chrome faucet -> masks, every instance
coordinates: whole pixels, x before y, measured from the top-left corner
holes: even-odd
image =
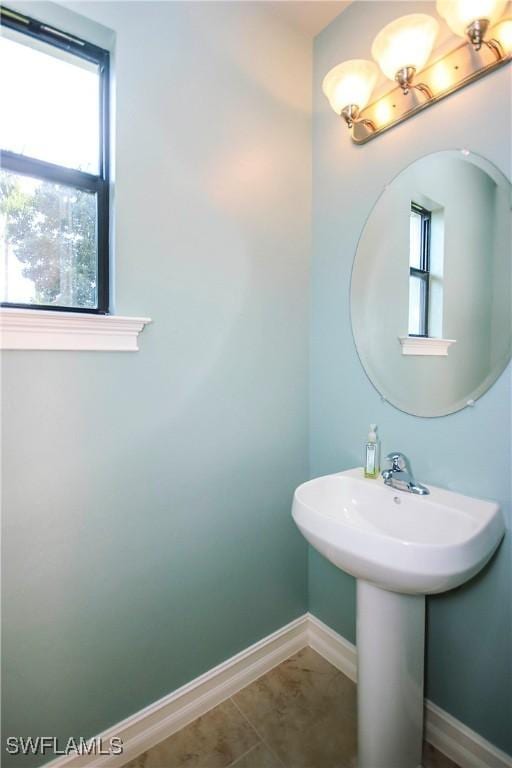
[[[392,452],[386,456],[386,460],[391,463],[391,467],[382,471],[382,475],[385,484],[395,489],[421,495],[425,495],[429,494],[428,488],[416,482],[412,473],[409,461],[405,455],[399,452]]]

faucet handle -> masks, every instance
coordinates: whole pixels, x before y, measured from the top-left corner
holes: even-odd
[[[391,452],[386,456],[386,460],[390,462],[392,466],[391,467],[391,472],[398,472],[404,470],[409,467],[409,462],[406,456],[399,452]]]

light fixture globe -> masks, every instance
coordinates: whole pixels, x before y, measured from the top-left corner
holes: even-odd
[[[378,76],[378,67],[371,61],[357,59],[346,61],[336,66],[328,72],[323,81],[322,88],[333,110],[344,117],[350,127],[357,118],[361,110],[368,104]]]
[[[398,18],[383,28],[374,39],[372,47],[372,56],[378,63],[383,73],[391,80],[396,80],[399,72],[408,77],[409,83],[416,72],[422,69],[426,65],[435,42],[439,28],[438,22],[431,16],[424,14],[411,14]]]
[[[488,28],[496,23],[503,13],[507,4],[507,0],[437,0],[436,8],[440,16],[445,19],[446,23],[457,36],[468,37],[475,48],[479,51]]]
[[[480,20],[486,20],[490,26],[497,22],[503,13],[508,0],[437,0],[436,9],[439,14],[446,22],[452,31],[458,36],[465,37],[467,32],[467,28],[474,22]]]
[[[497,30],[495,35],[496,39],[500,45],[503,50],[505,54],[512,54],[512,19],[505,19],[499,26]]]

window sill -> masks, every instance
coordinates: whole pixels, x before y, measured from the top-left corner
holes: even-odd
[[[129,352],[138,351],[138,336],[151,320],[147,318],[51,311],[31,309],[0,308],[0,349],[5,350],[118,351]]]
[[[447,356],[449,347],[456,342],[456,340],[439,338],[425,337],[404,336],[398,337],[402,348],[402,355],[440,356]]]

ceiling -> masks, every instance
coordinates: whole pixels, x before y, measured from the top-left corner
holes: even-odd
[[[276,2],[272,2],[273,11],[288,23],[294,26],[301,32],[309,37],[313,38],[350,4],[350,0],[279,0]]]

